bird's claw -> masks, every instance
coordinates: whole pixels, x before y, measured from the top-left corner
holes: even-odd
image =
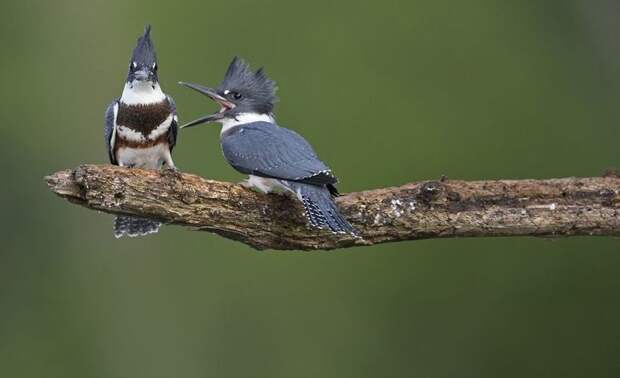
[[[257,187],[256,186],[251,184],[247,178],[246,180],[242,180],[238,182],[238,184],[245,188],[254,192],[262,194],[266,194],[265,192],[261,190]]]
[[[164,175],[173,177],[177,179],[181,177],[182,172],[175,166],[170,166],[166,165],[162,170],[162,172]]]

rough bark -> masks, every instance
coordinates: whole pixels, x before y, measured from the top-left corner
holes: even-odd
[[[302,207],[297,201],[284,195],[256,193],[237,184],[207,180],[195,175],[170,171],[159,172],[110,166],[83,165],[73,170],[60,171],[46,178],[48,185],[54,193],[73,202],[92,209],[119,214],[134,214],[217,234],[240,241],[258,249],[292,249],[303,250],[330,249],[408,240],[451,237],[534,236],[552,237],[582,235],[603,236],[620,236],[620,178],[613,172],[604,177],[537,180],[464,181],[443,179],[347,194],[336,199],[343,213],[359,232],[361,239],[309,228],[302,214]]]

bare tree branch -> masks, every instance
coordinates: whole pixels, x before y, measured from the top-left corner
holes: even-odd
[[[309,228],[302,214],[303,209],[298,201],[282,195],[256,193],[237,184],[207,180],[194,175],[169,171],[159,172],[110,166],[83,165],[75,169],[57,172],[46,178],[49,188],[59,196],[86,207],[111,213],[138,215],[214,233],[245,243],[257,249],[295,249],[304,250],[329,249],[427,238],[509,236],[570,236],[577,235],[620,236],[620,178],[612,172],[604,177],[537,180],[461,181],[454,180],[429,181],[348,194],[338,198],[337,202],[343,213],[360,233],[359,239]]]

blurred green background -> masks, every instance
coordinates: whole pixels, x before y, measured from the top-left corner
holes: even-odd
[[[620,9],[614,1],[383,1],[379,2],[287,1],[54,1],[4,0],[0,6],[1,158],[2,171],[0,273],[0,376],[5,377],[496,377],[620,377],[620,240],[609,238],[577,238],[554,240],[520,238],[419,241],[329,252],[256,252],[243,245],[209,234],[167,226],[156,236],[119,241],[112,237],[112,216],[73,206],[49,193],[42,179],[46,174],[83,163],[106,163],[102,132],[104,106],[120,94],[132,49],[145,24],[152,23],[163,89],[176,98],[182,122],[215,109],[207,99],[175,84],[179,79],[217,85],[233,55],[239,54],[255,67],[264,66],[279,85],[278,121],[304,134],[341,178],[340,190],[347,192],[441,177],[472,179],[597,176],[607,167],[619,167]],[[216,126],[182,131],[174,160],[182,170],[215,179],[237,181],[242,178],[221,157]]]

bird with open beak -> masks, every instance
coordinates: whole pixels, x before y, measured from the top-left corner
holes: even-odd
[[[333,198],[337,193],[336,187],[337,179],[330,169],[321,161],[309,143],[296,132],[279,126],[275,121],[273,110],[276,99],[275,93],[276,89],[275,82],[268,77],[262,69],[253,72],[243,60],[235,57],[229,66],[222,83],[215,89],[196,84],[180,83],[209,97],[221,107],[219,111],[183,125],[182,128],[213,122],[222,123],[220,137],[221,145],[225,158],[234,169],[249,176],[246,184],[267,193],[275,190],[289,192],[302,202],[305,209],[305,215],[312,226],[322,229],[328,229],[334,233],[347,233],[355,235],[355,231],[348,221],[341,215]]]
[[[158,66],[155,49],[150,35],[151,27],[146,25],[144,33],[138,40],[132,55],[122,95],[109,105],[105,113],[105,141],[110,163],[125,167],[149,169],[159,169],[164,166],[175,169],[171,154],[177,140],[177,122],[176,105],[171,97],[162,92],[158,78]],[[159,231],[161,223],[153,220],[135,217],[120,216],[115,219],[114,232],[115,237],[144,235]]]

